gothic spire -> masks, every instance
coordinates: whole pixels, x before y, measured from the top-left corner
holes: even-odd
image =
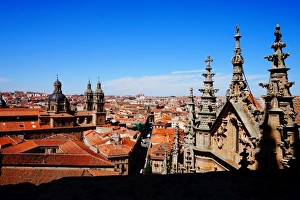
[[[243,67],[244,59],[241,54],[242,49],[240,47],[240,38],[242,37],[240,33],[240,30],[238,25],[236,25],[236,33],[234,36],[235,40],[236,40],[234,52],[234,56],[232,58],[231,62],[233,65],[233,73],[232,80],[230,84],[230,89],[227,90],[227,94],[226,95],[229,100],[233,100],[234,102],[238,102],[243,100],[245,96],[245,91],[243,91],[247,88],[247,84],[243,76]]]
[[[272,62],[272,67],[267,71],[270,71],[270,76],[269,83],[260,83],[259,85],[263,87],[267,88],[267,96],[270,97],[292,97],[291,93],[290,92],[290,87],[294,86],[294,82],[288,82],[288,78],[287,71],[291,68],[287,68],[285,65],[285,61],[284,61],[289,55],[289,53],[284,53],[282,52],[282,48],[286,47],[286,46],[285,42],[284,44],[281,39],[282,35],[280,31],[280,27],[277,23],[276,28],[274,33],[275,37],[275,41],[271,46],[271,48],[275,50],[273,55],[265,56],[265,57],[268,61]],[[272,103],[271,107],[277,107],[279,106],[277,100]]]
[[[299,163],[297,156],[297,152],[299,148],[296,144],[299,143],[298,126],[295,121],[296,113],[293,107],[293,98],[295,97],[290,94],[290,88],[295,82],[288,82],[288,78],[287,71],[290,69],[285,66],[284,60],[290,55],[287,53],[283,53],[282,50],[286,45],[281,40],[282,35],[280,31],[280,26],[277,24],[274,32],[275,40],[271,47],[274,51],[274,55],[264,56],[268,61],[272,62],[272,67],[268,70],[270,73],[269,83],[260,83],[259,85],[267,89],[267,94],[263,96],[265,103],[265,117],[261,124],[261,128],[262,136],[260,140],[260,146],[261,152],[259,152],[257,156],[260,168],[265,169],[265,168],[272,169],[280,169],[293,167],[297,168],[293,163]],[[264,145],[264,144],[271,143],[275,145]],[[266,152],[273,152],[267,155]]]
[[[213,59],[208,55],[206,59],[203,61],[207,63],[206,69],[206,73],[203,73],[202,76],[205,77],[204,84],[204,89],[199,89],[199,91],[203,93],[202,96],[203,97],[215,97],[215,93],[219,90],[218,89],[214,89],[213,84],[212,77],[216,74],[212,73],[211,72],[212,68],[210,64],[211,64],[212,61],[213,63]]]
[[[188,116],[189,128],[191,134],[193,135],[193,127],[195,123],[195,105],[194,101],[193,88],[190,88],[190,95],[189,97],[190,101],[188,102],[189,108]]]
[[[178,171],[178,162],[179,146],[179,124],[177,123],[175,127],[175,131],[174,140],[171,151],[172,158],[172,162],[171,173],[177,173]]]
[[[203,129],[209,129],[213,122],[216,117],[216,99],[215,94],[218,90],[219,89],[214,89],[213,84],[214,80],[213,82],[212,78],[215,74],[211,72],[212,68],[211,66],[211,62],[213,62],[213,59],[208,55],[206,59],[203,61],[207,63],[205,70],[206,68],[206,73],[201,74],[206,79],[202,82],[204,83],[204,87],[203,89],[199,89],[200,92],[202,92],[201,101],[199,107],[199,119],[197,119],[198,123],[199,121],[198,128]]]
[[[286,45],[287,44],[283,43],[281,39],[282,35],[280,31],[280,25],[278,24],[277,23],[276,28],[274,33],[275,37],[275,40],[273,44],[272,43],[271,48],[275,49],[274,50],[274,54],[273,55],[265,56],[265,58],[272,62],[272,68],[285,68],[285,64],[284,60],[289,56],[289,53],[284,53],[282,52],[282,48],[286,47]]]

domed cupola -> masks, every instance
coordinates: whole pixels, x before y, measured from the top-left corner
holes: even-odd
[[[58,79],[58,75],[57,78],[55,82],[54,83],[54,92],[48,98],[47,104],[46,105],[46,109],[48,112],[57,113],[62,113],[69,112],[70,108],[70,106],[69,102],[67,98],[62,92],[61,88],[62,84],[61,83]]]
[[[104,102],[104,93],[101,88],[101,85],[100,80],[98,80],[97,87],[94,93],[94,111],[99,112],[103,112]]]
[[[55,82],[54,83],[54,92],[52,93],[62,93],[61,88],[62,85],[60,81],[58,79],[58,75],[57,78]]]

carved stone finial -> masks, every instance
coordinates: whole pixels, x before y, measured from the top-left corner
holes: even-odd
[[[274,32],[275,38],[275,42],[280,42],[281,40],[282,35],[280,31],[280,26],[278,23],[276,26],[276,30]]]
[[[191,86],[190,91],[190,97],[193,97],[193,88]]]
[[[239,64],[243,64],[244,62],[244,60],[242,56],[241,55],[242,48],[241,50],[240,45],[240,39],[242,36],[240,34],[240,29],[238,25],[236,25],[236,34],[234,36],[235,40],[236,38],[236,43],[234,51],[234,57],[232,59],[232,63]]]

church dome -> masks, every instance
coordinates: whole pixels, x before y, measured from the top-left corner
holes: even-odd
[[[67,97],[63,94],[61,93],[55,93],[51,94],[48,98],[48,100],[51,102],[61,102],[68,101]]]
[[[54,92],[48,97],[47,106],[46,105],[47,111],[52,112],[58,113],[61,112],[68,112],[70,108],[69,100],[68,99],[62,92],[61,88],[62,84],[61,83],[58,79],[58,76],[57,79],[54,83]]]

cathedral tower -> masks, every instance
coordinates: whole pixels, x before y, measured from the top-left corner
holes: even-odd
[[[289,69],[285,65],[285,59],[290,55],[287,53],[283,53],[282,50],[287,45],[280,40],[282,36],[279,25],[277,25],[274,33],[275,37],[275,42],[270,46],[274,50],[274,54],[265,57],[268,61],[272,62],[272,67],[268,70],[270,73],[269,83],[260,83],[259,85],[267,89],[267,93],[263,97],[265,101],[266,108],[265,109],[265,118],[261,125],[261,132],[262,136],[260,139],[260,152],[256,155],[259,163],[259,169],[281,169],[293,167],[293,163],[296,163],[296,159],[297,155],[299,138],[298,133],[298,126],[295,120],[296,114],[293,107],[293,100],[294,96],[291,95],[290,88],[295,82],[288,82],[288,75],[287,73]]]

